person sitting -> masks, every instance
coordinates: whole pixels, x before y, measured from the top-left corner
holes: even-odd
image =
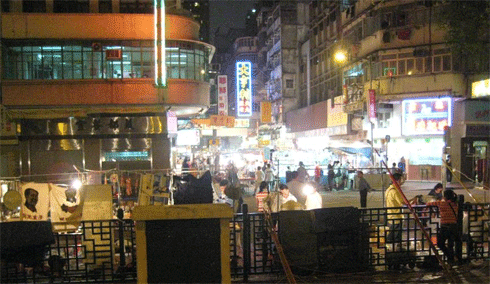
[[[442,200],[443,196],[442,190],[443,192],[443,187],[442,183],[437,183],[434,187],[428,194],[428,195],[433,197],[433,199],[438,200]]]
[[[289,201],[292,201],[297,202],[297,198],[290,193],[289,190],[288,186],[285,184],[280,184],[279,186],[279,190],[278,192],[274,192],[268,195],[264,200],[264,206],[266,206],[270,208],[271,212],[278,212],[282,209],[282,205]]]
[[[263,180],[260,184],[258,192],[256,195],[257,209],[258,212],[262,212],[264,211],[263,202],[265,198],[269,195],[268,183],[264,181]]]

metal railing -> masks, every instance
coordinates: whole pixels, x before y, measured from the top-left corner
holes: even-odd
[[[132,220],[109,220],[105,221],[83,221],[78,231],[74,233],[54,233],[55,243],[47,247],[42,267],[25,267],[21,264],[2,260],[1,271],[1,283],[8,283],[116,283],[135,282],[137,278],[136,267],[136,253],[135,226]],[[436,207],[415,206],[416,211],[429,234],[430,240],[426,239],[420,228],[415,224],[413,216],[408,211],[402,211],[401,216],[390,218],[387,208],[376,208],[360,209],[359,231],[356,235],[360,244],[362,256],[368,263],[365,267],[384,270],[403,265],[423,267],[434,265],[433,254],[429,248],[429,242],[435,242],[439,225],[439,214]],[[246,205],[240,213],[235,215],[230,224],[230,261],[232,278],[247,281],[250,275],[271,274],[281,274],[283,271],[272,240],[265,227],[264,214],[257,212],[249,213]],[[460,218],[462,246],[455,251],[466,261],[479,259],[490,260],[489,245],[489,218],[490,204],[470,204],[462,204]],[[399,221],[403,224],[401,239],[395,243],[387,243],[387,236],[392,230],[392,223]],[[275,213],[272,217],[275,224],[279,223],[279,214]],[[398,252],[397,260],[393,257]]]

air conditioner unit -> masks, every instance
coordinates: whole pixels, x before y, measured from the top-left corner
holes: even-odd
[[[383,43],[390,43],[391,41],[391,34],[388,30],[387,32],[384,32],[383,35],[382,40],[383,38]]]

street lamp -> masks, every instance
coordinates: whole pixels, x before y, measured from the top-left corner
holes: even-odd
[[[347,60],[347,52],[344,50],[340,49],[336,51],[334,55],[334,61],[338,63],[345,63]]]

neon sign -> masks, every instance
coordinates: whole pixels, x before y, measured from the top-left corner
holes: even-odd
[[[404,100],[402,104],[402,135],[414,135],[443,134],[445,126],[451,126],[452,122],[452,109],[451,98],[444,98],[416,99],[408,100]]]
[[[252,67],[251,62],[236,62],[236,71],[237,89],[236,87],[237,93],[237,116],[252,116],[252,88],[251,69]]]
[[[166,87],[167,83],[166,66],[165,38],[165,0],[154,0],[154,34],[155,40],[154,44],[155,60],[155,85],[158,87]]]

